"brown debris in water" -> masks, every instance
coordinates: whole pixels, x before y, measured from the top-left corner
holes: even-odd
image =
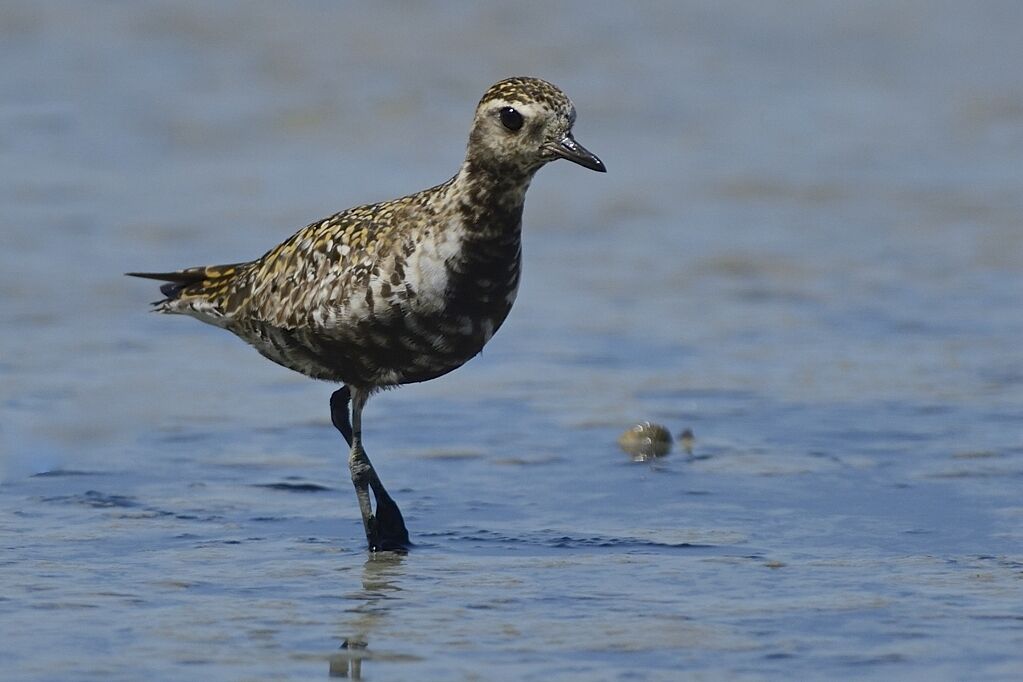
[[[671,449],[673,440],[670,432],[665,426],[648,421],[638,423],[620,435],[617,442],[619,446],[636,461],[643,461],[667,455]]]

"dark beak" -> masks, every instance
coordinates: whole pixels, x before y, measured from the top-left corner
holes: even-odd
[[[576,142],[571,133],[567,133],[557,144],[553,145],[552,150],[557,156],[568,160],[595,171],[602,172],[606,172],[606,168],[602,161],[595,155]]]

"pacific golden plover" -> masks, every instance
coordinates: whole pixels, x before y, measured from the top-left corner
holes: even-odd
[[[309,225],[256,260],[228,265],[203,266],[167,273],[128,273],[133,276],[166,281],[160,288],[165,298],[152,304],[157,312],[188,315],[231,331],[272,361],[308,376],[344,384],[330,399],[332,421],[351,448],[349,463],[370,550],[407,548],[410,540],[401,513],[381,483],[362,445],[362,413],[368,397],[378,389],[433,379],[454,370],[478,354],[504,321],[516,296],[520,274],[521,249],[520,232],[525,193],[536,170],[560,157],[603,173],[605,164],[573,139],[574,105],[560,89],[540,78],[516,77],[498,82],[487,90],[476,108],[465,159],[456,175],[445,183],[393,201],[355,207]],[[375,515],[370,502],[369,488],[377,500]]]

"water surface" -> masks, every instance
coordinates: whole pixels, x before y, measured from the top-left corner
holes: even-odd
[[[1023,154],[1023,12],[1016,3],[653,3],[627,9],[525,2],[502,7],[231,3],[14,3],[0,10],[0,453],[0,654],[7,679],[400,679],[957,678],[1018,679],[1023,672],[1023,245],[1020,159]],[[481,356],[447,378],[378,395],[366,410],[366,447],[406,515],[417,548],[405,556],[367,556],[340,440],[328,422],[329,387],[274,366],[222,331],[145,312],[156,288],[119,273],[250,259],[309,221],[356,203],[385,199],[442,181],[457,169],[474,103],[492,81],[517,73],[539,74],[561,85],[578,105],[577,138],[608,163],[606,177],[558,163],[538,174],[527,203],[523,288],[509,321]],[[634,464],[614,444],[622,430],[645,418],[695,433],[694,452]]]

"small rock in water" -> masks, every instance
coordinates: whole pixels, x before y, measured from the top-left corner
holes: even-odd
[[[666,455],[670,452],[672,445],[672,437],[670,431],[665,426],[647,421],[639,423],[625,431],[618,439],[618,445],[636,461],[642,461]]]
[[[695,438],[693,431],[689,428],[686,428],[679,434],[678,439],[681,446],[687,455],[692,455]]]

